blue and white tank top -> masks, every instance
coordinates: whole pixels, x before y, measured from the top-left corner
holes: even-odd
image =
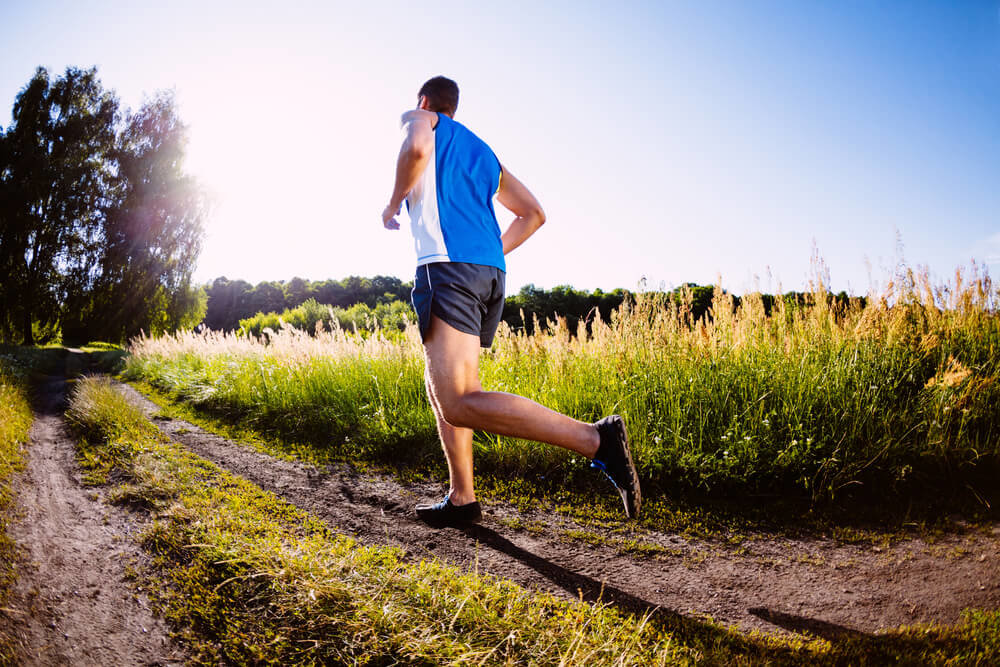
[[[418,266],[434,262],[464,262],[496,267],[506,271],[500,230],[493,206],[493,198],[499,187],[501,175],[500,163],[490,147],[464,126],[443,114],[438,114],[439,121],[433,134],[434,147],[433,156],[417,184],[409,194],[406,201],[416,248]]]

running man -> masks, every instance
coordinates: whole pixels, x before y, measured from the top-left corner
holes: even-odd
[[[500,320],[505,296],[505,255],[521,245],[545,222],[545,214],[533,194],[501,164],[487,144],[454,119],[460,93],[455,82],[440,75],[427,81],[418,92],[417,109],[405,112],[400,122],[406,134],[398,157],[394,189],[381,218],[385,229],[398,230],[401,205],[406,200],[417,252],[417,270],[411,299],[417,312],[426,361],[425,385],[449,468],[450,488],[442,502],[416,506],[417,515],[433,525],[457,525],[480,520],[481,508],[475,497],[473,477],[473,430],[553,444],[585,456],[612,481],[623,499],[626,515],[632,519],[640,511],[641,493],[622,418],[614,414],[591,425],[558,413],[528,399],[508,393],[483,391],[478,375],[479,347],[490,348]],[[494,210],[493,196],[516,217],[502,235]]]

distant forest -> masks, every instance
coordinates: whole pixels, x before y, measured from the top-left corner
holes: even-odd
[[[326,306],[340,310],[362,305],[374,312],[376,308],[409,301],[412,284],[390,276],[361,277],[353,276],[341,280],[309,281],[297,277],[288,282],[276,281],[261,282],[255,286],[243,280],[231,281],[222,276],[205,287],[208,303],[203,325],[214,330],[234,331],[241,328],[241,323],[255,316],[272,313],[288,313],[287,322],[292,323],[305,315],[305,311],[294,314],[288,312],[306,305],[309,315],[305,328],[310,328]],[[609,292],[578,290],[566,285],[545,289],[530,284],[506,298],[503,320],[511,327],[533,333],[535,320],[543,325],[558,316],[564,318],[571,330],[575,331],[580,320],[588,321],[599,313],[606,322],[623,301],[634,298],[636,293],[619,288]],[[715,287],[688,283],[662,295],[680,304],[686,291],[690,292],[692,320],[697,321],[709,311],[715,292]],[[789,305],[804,304],[809,295],[799,292],[789,292],[782,296]],[[777,297],[765,294],[763,298],[765,309],[769,313]],[[828,297],[843,305],[848,303],[848,295],[843,292]],[[741,297],[735,296],[734,306],[739,305]],[[251,326],[253,333],[259,333],[259,326]],[[394,315],[399,312],[399,308],[391,310]]]
[[[401,301],[408,302],[413,284],[390,276],[361,277],[352,276],[342,280],[308,281],[297,277],[287,282],[268,281],[253,285],[243,280],[231,281],[224,277],[218,278],[206,287],[207,305],[204,323],[208,328],[229,331],[238,329],[241,321],[261,313],[279,313],[299,307],[309,300],[336,308],[345,308],[361,304],[373,309],[378,305]],[[535,317],[542,322],[558,315],[566,318],[571,328],[575,329],[578,321],[591,315],[597,309],[605,319],[632,294],[620,288],[609,292],[577,290],[566,285],[547,290],[526,284],[517,294],[507,296],[503,319],[514,328],[526,327],[530,333]],[[693,287],[700,314],[710,305],[713,288]]]

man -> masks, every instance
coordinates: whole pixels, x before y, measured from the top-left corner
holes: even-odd
[[[438,76],[427,81],[419,90],[417,109],[403,113],[401,124],[406,134],[397,161],[395,187],[381,218],[386,229],[396,230],[402,202],[406,199],[418,257],[415,285],[412,294],[426,357],[426,387],[449,468],[450,490],[441,502],[416,507],[417,516],[434,525],[456,525],[479,520],[482,511],[474,493],[472,450],[474,429],[561,446],[586,457],[607,475],[620,492],[628,518],[638,515],[642,497],[622,418],[610,415],[594,424],[581,422],[514,394],[482,391],[478,373],[479,347],[490,347],[501,316],[504,301],[505,255],[521,245],[545,222],[545,214],[533,194],[505,168],[482,140],[453,119],[458,103],[459,89],[453,80]],[[517,217],[501,235],[493,206],[493,196]]]

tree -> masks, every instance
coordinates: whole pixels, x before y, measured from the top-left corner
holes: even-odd
[[[195,181],[182,170],[187,131],[177,116],[173,94],[160,92],[134,113],[128,113],[114,149],[115,180],[108,198],[113,202],[106,214],[98,274],[92,288],[91,311],[84,323],[90,334],[110,340],[124,340],[143,331],[154,334],[179,327],[191,320],[199,300],[191,279],[203,236],[202,222],[207,209],[205,196]]]
[[[239,320],[248,317],[255,313],[248,313],[253,287],[247,282],[243,280],[231,281],[224,277],[219,277],[206,289],[207,295],[207,311],[205,315],[205,324],[209,329],[231,331],[239,326]]]
[[[11,249],[5,241],[5,237],[13,227],[13,223],[8,217],[8,211],[12,208],[11,193],[8,184],[11,177],[9,143],[1,126],[0,129],[0,270],[7,279],[0,283],[0,343],[11,341],[11,329],[13,324],[7,298],[8,285],[12,287],[13,283],[11,276],[11,262],[7,259],[6,255]]]
[[[95,70],[67,69],[64,76],[51,83],[46,69],[40,67],[18,95],[13,108],[13,121],[4,134],[0,168],[0,269],[5,278],[0,287],[0,302],[5,322],[3,330],[9,337],[9,327],[20,328],[23,344],[34,344],[36,324],[43,329],[57,327],[64,294],[91,276],[95,246],[101,232],[102,213],[110,171],[107,160],[114,147],[118,100],[102,87]]]
[[[331,305],[337,307],[343,307],[351,305],[346,296],[344,285],[339,281],[330,279],[315,285],[316,298],[318,302]]]
[[[23,344],[34,344],[37,333],[54,337],[60,330],[75,340],[98,337],[118,342],[143,330],[154,333],[186,324],[204,313],[204,297],[189,281],[201,244],[204,198],[196,184],[181,171],[185,136],[170,94],[160,93],[135,113],[120,115],[117,97],[104,89],[94,70],[71,68],[53,82],[44,68],[39,68],[14,101],[13,122],[0,136],[0,313],[0,337],[12,341],[12,330],[19,330]]]
[[[285,300],[289,308],[295,308],[314,296],[311,284],[302,278],[295,276],[285,287]]]
[[[269,282],[261,281],[254,289],[250,297],[249,309],[255,313],[262,313],[281,312],[286,309],[284,292],[281,285],[273,281]]]
[[[589,326],[598,311],[604,321],[609,321],[611,312],[620,306],[630,293],[618,288],[607,294],[599,289],[592,293],[574,289],[567,285],[561,285],[547,291],[528,283],[516,294],[506,298],[503,320],[515,329],[524,328],[527,333],[533,333],[535,318],[544,329],[547,321],[559,317],[564,317],[570,331],[575,332],[579,323],[582,319]]]

